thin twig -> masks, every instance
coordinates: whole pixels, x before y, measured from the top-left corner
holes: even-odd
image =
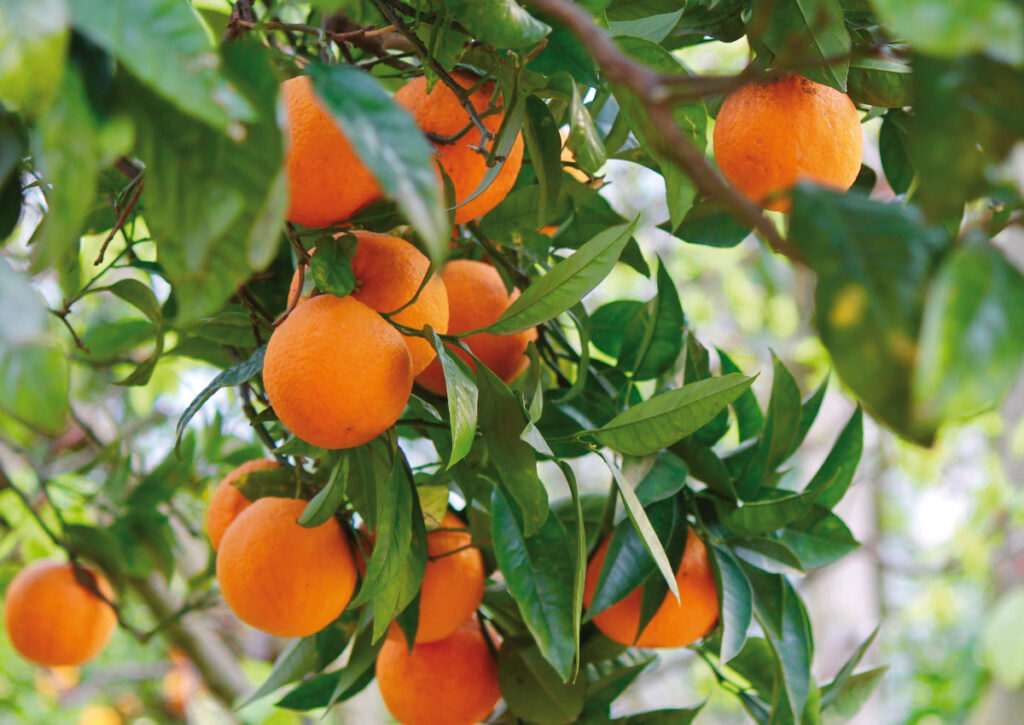
[[[107,248],[116,235],[124,226],[130,213],[134,207],[140,196],[144,186],[144,181],[141,172],[129,182],[129,187],[134,186],[128,199],[124,205],[114,225],[105,239],[102,244],[97,257],[94,262],[94,266],[98,266],[103,263],[104,258]]]
[[[54,310],[50,310],[50,312],[60,319],[71,335],[74,343],[80,350],[86,354],[90,354],[90,350],[81,340],[67,318],[70,311],[66,309],[60,311]]]

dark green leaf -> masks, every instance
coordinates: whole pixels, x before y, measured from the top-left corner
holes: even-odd
[[[815,508],[803,519],[793,522],[781,532],[780,539],[799,559],[802,570],[807,570],[826,566],[849,554],[860,546],[842,520],[834,514]]]
[[[316,254],[312,255],[310,262],[310,273],[316,287],[322,292],[341,297],[348,295],[355,287],[356,282],[351,263],[357,242],[353,236],[346,234],[337,239],[330,237],[321,239],[316,245]]]
[[[554,265],[546,274],[532,282],[487,331],[494,334],[509,334],[523,330],[548,320],[567,310],[577,303],[610,273],[637,225],[635,220],[632,224],[611,227],[600,233],[569,257]]]
[[[374,665],[380,648],[384,645],[384,640],[372,635],[370,629],[366,629],[359,634],[353,642],[353,646],[345,666],[341,671],[333,692],[327,704],[328,708],[337,702],[346,700],[364,688],[373,677],[374,671]]]
[[[911,74],[910,66],[900,61],[877,58],[860,58],[851,61],[848,80],[849,94],[855,102],[882,108],[899,108],[912,105]]]
[[[896,194],[903,194],[908,191],[916,173],[912,165],[906,149],[906,123],[907,113],[899,109],[889,111],[884,117],[879,137],[879,150],[882,166],[887,180]]]
[[[527,421],[515,396],[501,380],[482,363],[476,365],[478,389],[480,393],[478,423],[488,451],[494,459],[503,487],[516,503],[523,518],[525,536],[531,536],[537,532],[548,517],[548,502],[547,493],[537,474],[536,458],[532,448],[520,438]]]
[[[682,16],[684,11],[680,8],[674,12],[655,14],[628,20],[611,21],[608,28],[613,36],[633,36],[645,39],[655,43],[660,43],[672,30]]]
[[[288,645],[276,659],[270,673],[258,689],[242,703],[240,707],[259,699],[282,687],[303,677],[309,673],[327,666],[342,652],[348,641],[348,636],[342,628],[335,626],[329,626],[317,634],[295,640]]]
[[[569,112],[570,133],[566,144],[573,154],[577,165],[586,173],[592,175],[597,173],[607,160],[604,145],[590,112],[581,99],[577,86],[573,85],[572,96]]]
[[[723,248],[734,247],[743,241],[751,232],[750,227],[735,220],[731,213],[726,210],[724,206],[717,202],[703,198],[696,201],[686,213],[678,227],[672,230],[671,223],[660,227],[687,243]]]
[[[465,363],[457,356],[452,354],[432,329],[428,328],[428,338],[434,346],[445,377],[452,441],[451,453],[446,467],[450,469],[469,452],[475,437],[477,426],[478,392],[473,373]]]
[[[719,655],[722,663],[728,663],[743,650],[752,619],[754,594],[750,583],[740,563],[729,548],[713,543],[710,547],[715,568],[716,584],[720,594],[720,607],[722,627],[722,642]]]
[[[582,677],[568,683],[562,681],[558,673],[542,656],[536,645],[528,641],[511,640],[503,643],[498,656],[498,679],[504,699],[511,713],[518,717],[540,725],[557,725],[574,722],[582,710],[586,693],[586,680]]]
[[[842,91],[846,91],[851,37],[844,23],[843,8],[839,0],[754,0],[752,18],[748,23],[748,30],[755,29],[761,34],[755,40],[768,47],[777,58],[785,58],[787,62],[829,60],[829,64],[807,70],[805,74],[813,80],[826,83]],[[795,48],[801,51],[797,58],[793,58]]]
[[[555,669],[563,682],[571,677],[577,632],[573,628],[573,598],[574,562],[564,554],[571,549],[572,543],[558,516],[548,516],[536,532],[528,536],[525,532],[523,517],[518,507],[498,486],[492,492],[492,531],[495,555],[525,622],[544,657]]]
[[[528,96],[525,102],[525,116],[523,128],[523,138],[539,187],[539,204],[537,210],[537,229],[545,224],[550,207],[559,197],[562,175],[561,150],[562,142],[558,127],[547,105],[538,96]]]
[[[749,501],[738,506],[715,497],[714,502],[724,526],[731,531],[742,536],[755,536],[768,533],[783,527],[805,515],[812,507],[818,492],[811,489],[798,494],[770,489],[764,492],[770,497],[765,500]]]
[[[859,673],[848,678],[840,689],[829,691],[828,694],[837,693],[830,701],[826,722],[848,722],[861,708],[865,704],[888,670],[887,665]]]
[[[618,357],[622,350],[624,338],[627,331],[627,324],[640,312],[645,303],[634,300],[622,299],[607,303],[596,309],[590,317],[590,330],[592,343],[600,351],[614,358]]]
[[[748,388],[732,404],[736,416],[739,432],[739,438],[740,442],[753,438],[762,430],[764,423],[764,416],[756,397],[752,390]],[[723,374],[742,373],[739,368],[723,350],[716,348],[719,358]]]
[[[599,442],[621,452],[638,456],[648,455],[666,447],[697,430],[712,419],[751,385],[754,380],[734,373],[697,382],[657,395],[630,408],[592,433]]]
[[[298,520],[299,525],[308,528],[314,528],[323,524],[333,517],[343,503],[349,470],[350,458],[343,454],[339,463],[335,465],[326,484],[307,505],[303,513]]]
[[[642,317],[631,320],[627,326],[618,365],[623,371],[630,370],[633,380],[645,380],[659,377],[673,367],[682,351],[684,334],[685,318],[675,285],[659,257],[657,276],[658,294],[648,306],[649,310]]]
[[[353,66],[345,65],[322,66],[313,64],[307,69],[317,94],[387,195],[394,200],[425,241],[430,257],[436,262],[441,262],[447,254],[450,231],[432,149],[407,112],[397,106],[388,93],[373,76]]]
[[[828,455],[808,485],[807,489],[819,492],[815,502],[827,509],[832,509],[842,499],[851,483],[860,459],[863,447],[862,413],[859,407],[844,427]]]

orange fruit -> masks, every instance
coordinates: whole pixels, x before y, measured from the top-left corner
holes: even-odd
[[[458,135],[471,123],[470,116],[453,91],[439,80],[428,94],[426,77],[418,77],[409,81],[394,94],[395,101],[411,113],[419,127],[425,132],[446,137]],[[482,135],[475,126],[451,143],[434,142],[441,166],[452,182],[457,203],[469,197],[479,186],[488,170],[485,156],[472,148],[481,145]],[[522,135],[518,134],[499,172],[487,188],[469,202],[455,209],[455,223],[463,223],[484,216],[502,201],[513,187],[521,167],[523,152]],[[489,106],[495,91],[495,83],[487,81],[471,93],[470,100],[478,114],[483,114]],[[465,89],[475,88],[480,79],[467,72],[453,72],[451,77]],[[500,111],[481,118],[483,125],[493,133],[497,133],[504,116]]]
[[[302,637],[318,632],[337,618],[346,607],[354,591],[357,575],[349,542],[337,520],[333,518],[315,528],[305,528],[296,523],[308,503],[302,500],[266,497],[254,502],[237,517],[224,534],[217,560],[216,573],[225,601],[240,619],[256,628],[281,637]]]
[[[395,423],[409,398],[412,384],[412,359],[402,336],[374,310],[351,296],[320,295],[296,307],[271,336],[264,358],[263,378],[268,398],[280,421],[298,437],[315,446],[332,449],[355,447],[373,439]]]
[[[217,551],[224,532],[237,515],[251,503],[233,483],[241,477],[254,471],[279,467],[276,461],[265,459],[256,459],[245,462],[230,472],[220,481],[209,502],[206,517],[207,530],[213,549]]]
[[[863,147],[863,136],[857,110],[848,96],[830,87],[797,75],[789,75],[773,81],[747,84],[732,92],[723,103],[714,127],[714,156],[724,176],[753,202],[771,210],[789,212],[790,199],[776,195],[786,191],[799,181],[806,180],[845,191],[851,187],[860,171]]]
[[[449,309],[448,334],[458,334],[485,327],[496,321],[520,294],[516,288],[509,294],[499,274],[490,264],[469,260],[453,260],[445,266],[441,276],[448,293]],[[529,358],[524,353],[529,343],[537,337],[536,328],[507,335],[499,335],[483,332],[468,336],[462,340],[482,362],[505,382],[513,381],[529,364]],[[426,389],[439,395],[446,395],[446,385],[440,363],[435,360],[416,378],[416,382]],[[475,364],[464,351],[450,346],[470,367],[475,369]]]
[[[77,580],[72,564],[49,560],[41,560],[31,564],[18,573],[7,588],[3,606],[5,627],[12,644],[23,657],[35,663],[52,667],[78,665],[92,659],[105,647],[116,625],[116,614],[109,605]],[[86,567],[87,574],[93,576],[97,588],[109,599],[113,599],[113,591],[105,578]]]
[[[415,644],[437,641],[448,637],[468,621],[482,602],[484,591],[484,563],[479,549],[471,546],[472,540],[464,522],[453,513],[447,512],[439,529],[427,533],[428,560],[420,590],[418,623]],[[389,635],[404,644],[406,639],[399,628],[393,624]],[[459,531],[447,531],[442,529],[462,529]]]
[[[399,309],[415,296],[430,266],[429,260],[413,245],[401,238],[365,231],[351,231],[358,241],[357,250],[351,263],[357,285],[351,296],[378,312],[385,313]],[[437,275],[432,275],[415,302],[391,318],[396,323],[420,330],[427,324],[440,334],[447,332],[449,315],[447,295],[444,284]],[[424,337],[403,336],[412,359],[414,376],[422,371],[436,356],[435,350]],[[289,302],[301,293],[298,270],[295,272],[289,291]]]
[[[647,648],[675,648],[687,646],[708,633],[718,620],[719,602],[714,577],[704,544],[690,528],[687,537],[686,546],[676,577],[680,598],[679,603],[670,592],[642,633],[637,636],[642,604],[642,586],[636,589],[622,600],[595,616],[593,620],[598,628],[611,639],[625,645]],[[611,537],[604,540],[595,553],[587,568],[583,601],[589,606],[593,598]]]
[[[356,212],[383,196],[374,175],[366,168],[339,127],[316,96],[309,77],[300,76],[285,81],[281,87],[281,94],[287,114],[285,129],[286,145],[286,170],[288,179],[289,203],[286,217],[289,221],[309,227],[322,227],[346,220]]]
[[[404,725],[470,725],[481,722],[491,713],[501,696],[498,682],[495,658],[476,621],[469,621],[447,638],[435,642],[414,645],[411,655],[404,641],[388,638],[378,654],[375,672],[380,692],[387,708],[394,718]]]
[[[37,669],[34,680],[37,691],[45,695],[53,697],[59,697],[72,690],[77,686],[80,680],[80,668],[76,666],[57,666],[57,667]]]

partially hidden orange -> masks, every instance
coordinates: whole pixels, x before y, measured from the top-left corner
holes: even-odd
[[[243,476],[255,471],[279,467],[275,461],[267,459],[254,459],[240,465],[226,475],[219,483],[211,497],[207,510],[206,517],[207,532],[213,549],[217,552],[222,537],[229,524],[251,503],[233,483]]]

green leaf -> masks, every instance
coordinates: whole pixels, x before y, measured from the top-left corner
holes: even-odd
[[[740,442],[751,439],[761,431],[764,425],[764,416],[759,403],[752,390],[748,388],[732,403],[736,416]],[[722,349],[716,348],[720,361],[723,374],[742,373],[740,369]]]
[[[481,41],[500,49],[509,48],[515,49],[528,48],[535,45],[551,32],[551,27],[537,20],[513,0],[444,0],[444,3],[462,25]]]
[[[327,707],[351,697],[362,689],[373,678],[374,664],[380,649],[384,645],[384,640],[371,635],[371,630],[367,629],[359,634],[353,642],[353,646],[345,666],[341,671]]]
[[[704,706],[702,705],[695,708],[687,709],[667,709],[651,711],[600,722],[600,725],[690,725]]]
[[[248,122],[256,119],[256,110],[220,70],[220,59],[200,20],[189,6],[176,0],[134,0],[128,3],[99,0],[68,0],[75,28],[112,55],[137,78],[185,113],[217,129],[237,131],[231,124],[240,121]]]
[[[829,376],[826,376],[813,393],[803,401],[800,422],[795,442],[794,450],[804,441],[817,416],[828,387],[829,380]]]
[[[819,277],[815,297],[816,324],[840,377],[876,418],[914,442],[928,444],[934,436],[934,426],[915,419],[911,405],[911,381],[926,285],[937,259],[948,243],[943,231],[925,226],[919,214],[912,208],[874,202],[853,194],[845,195],[801,183],[794,196],[790,237]]]
[[[552,27],[552,32],[547,36],[548,44],[527,64],[527,69],[550,76],[559,73],[567,73],[575,80],[593,86],[600,83],[594,60],[585,47],[568,28],[538,11],[538,17]]]
[[[722,248],[731,248],[741,243],[752,232],[750,227],[735,220],[732,214],[719,202],[699,197],[686,213],[679,225],[673,229],[670,221],[660,227],[686,243]]]
[[[630,373],[633,380],[645,380],[657,378],[672,369],[682,352],[685,326],[686,322],[675,284],[659,256],[657,274],[658,293],[643,314],[629,321],[626,327],[618,367]]]
[[[715,498],[714,503],[723,525],[732,532],[742,536],[755,536],[768,533],[781,528],[805,515],[812,507],[818,492],[810,490],[799,493],[784,492],[773,489],[763,489],[764,495],[769,497],[765,500],[749,501],[738,505]]]
[[[419,590],[426,565],[426,534],[416,492],[400,451],[394,460],[384,489],[376,497],[376,507],[373,532],[376,537],[360,590],[349,606],[355,607],[372,600],[374,613],[373,632],[374,642],[386,632],[390,623],[412,600]]]
[[[307,69],[319,98],[343,131],[360,158],[372,172],[386,195],[393,199],[423,239],[431,259],[438,264],[447,256],[450,228],[444,205],[442,188],[438,181],[432,148],[407,112],[397,106],[389,94],[373,76],[353,66],[345,65],[324,66],[314,63]]]
[[[1000,684],[1010,690],[1018,689],[1024,681],[1024,633],[1018,625],[1024,613],[1024,587],[1019,586],[1003,594],[986,618],[982,632],[980,652],[982,661]]]
[[[280,688],[328,665],[341,654],[348,641],[348,636],[342,628],[335,626],[329,626],[317,634],[292,641],[276,659],[270,673],[261,685],[239,707],[244,706],[267,695]]]
[[[238,40],[222,48],[225,74],[259,112],[259,119],[245,127],[244,139],[240,143],[200,122],[182,114],[129,79],[121,79],[118,94],[132,113],[137,133],[137,155],[146,163],[143,200],[147,225],[157,243],[158,259],[173,287],[178,322],[183,324],[214,312],[253,273],[250,264],[277,248],[286,202],[286,188],[282,186],[283,136],[275,121],[278,80],[262,45]]]
[[[700,381],[657,395],[626,410],[599,429],[589,432],[602,444],[624,453],[638,456],[649,455],[691,434],[710,421],[752,384],[754,379],[737,374],[731,374]]]
[[[870,697],[888,670],[888,666],[883,666],[853,675],[848,679],[832,703],[824,718],[824,722],[830,725],[849,722],[857,713]]]
[[[346,455],[342,454],[341,460],[335,465],[325,486],[310,500],[298,521],[298,525],[309,528],[315,528],[327,522],[343,504],[351,459]]]
[[[336,239],[330,236],[320,239],[316,246],[316,254],[312,255],[310,261],[310,271],[315,287],[322,292],[341,297],[348,295],[355,288],[356,279],[350,262],[355,253],[357,242],[354,236],[345,234]]]
[[[58,93],[68,52],[69,30],[69,14],[64,0],[11,0],[0,4],[0,101],[6,106],[30,116],[40,113]]]
[[[816,502],[827,509],[833,508],[843,497],[852,481],[863,450],[863,437],[862,410],[858,408],[844,427],[826,458],[806,488],[818,492]]]
[[[531,164],[538,181],[539,201],[535,226],[539,228],[545,224],[550,207],[559,197],[562,175],[561,150],[562,142],[558,127],[547,105],[538,96],[528,96],[525,102],[525,115],[522,133]]]
[[[810,690],[811,680],[810,670],[813,646],[807,613],[797,592],[783,575],[769,574],[748,565],[743,565],[755,593],[755,614],[765,633],[777,662],[782,681],[776,684],[776,700],[785,699],[794,719],[799,719]]]
[[[552,665],[563,683],[571,678],[577,633],[574,629],[573,598],[574,562],[565,554],[573,545],[561,521],[555,516],[548,516],[541,527],[531,535],[526,534],[522,512],[500,487],[495,487],[491,497],[492,529],[495,556],[499,567],[505,574],[509,590],[515,599],[524,620],[545,659]]]
[[[772,475],[794,450],[802,414],[800,391],[792,375],[785,366],[773,353],[773,382],[769,405],[763,428],[755,451],[735,483],[738,492],[742,498],[749,499],[754,495],[766,477]]]
[[[893,190],[897,194],[904,194],[909,190],[916,173],[908,155],[906,144],[906,119],[910,116],[900,108],[886,112],[879,135],[879,148],[880,158],[885,176]]]
[[[432,329],[428,328],[428,337],[435,349],[445,377],[452,441],[451,453],[446,468],[449,469],[465,457],[469,452],[475,437],[477,427],[478,391],[472,370],[457,356],[452,354]]]
[[[56,436],[65,431],[69,409],[70,368],[68,359],[63,350],[43,343],[31,342],[18,347],[0,346],[0,412],[6,413],[23,424],[46,435]]]
[[[236,488],[250,501],[254,501],[264,497],[294,498],[296,494],[296,484],[295,471],[288,468],[281,467],[279,468],[266,468],[250,472],[235,479],[231,484]]]
[[[533,536],[549,516],[547,492],[537,474],[536,457],[530,445],[521,439],[527,420],[515,395],[489,368],[478,362],[476,366],[477,381],[479,393],[478,425],[488,451],[495,463],[502,485],[518,506],[524,522],[524,535]]]
[[[637,300],[619,299],[605,304],[595,310],[590,317],[590,325],[591,341],[597,349],[613,358],[618,358],[622,350],[627,324],[642,311],[645,304]]]
[[[802,519],[791,523],[781,532],[780,539],[799,559],[801,569],[806,570],[827,566],[857,549],[860,545],[841,519],[833,513],[814,508]]]
[[[569,257],[557,263],[543,276],[534,280],[505,311],[500,318],[486,329],[493,334],[509,334],[521,331],[553,318],[569,309],[591,291],[610,273],[636,226],[636,221],[630,224],[614,226],[597,235]]]
[[[34,234],[32,246],[33,270],[40,271],[52,266],[71,251],[77,251],[79,237],[94,203],[99,160],[97,135],[98,125],[86,94],[85,80],[76,69],[68,69],[60,84],[57,97],[36,124],[31,140],[32,151],[44,179],[50,186],[46,196],[48,209],[43,221]]]
[[[580,96],[578,88],[574,83],[572,90],[572,95],[569,112],[570,133],[566,144],[573,154],[577,165],[586,173],[592,175],[597,173],[605,163],[607,159],[605,147],[589,110],[584,104]]]
[[[928,292],[913,384],[914,402],[920,418],[927,420],[942,421],[965,418],[999,405],[1018,379],[1024,355],[1024,278],[986,238],[960,245],[944,262]]]
[[[1020,40],[1024,35],[1024,9],[1006,0],[972,0],[968,2],[933,2],[929,0],[872,0],[872,5],[881,20],[917,49],[933,55],[946,56],[967,55],[981,51],[1012,64],[1024,64],[1024,45]]]
[[[858,103],[884,108],[900,108],[912,105],[911,70],[909,65],[900,61],[878,58],[860,58],[851,61],[848,81],[850,98]]]
[[[179,419],[176,427],[175,444],[175,450],[179,451],[183,434],[190,420],[213,394],[222,388],[239,385],[251,379],[262,371],[264,357],[266,346],[262,346],[255,350],[247,360],[219,373],[196,397],[186,408]]]
[[[154,324],[155,346],[151,355],[137,365],[132,373],[116,384],[130,386],[141,386],[147,384],[158,360],[163,352],[164,342],[162,313],[159,302],[151,288],[137,280],[131,279],[120,280],[109,286],[91,289],[90,293],[109,291],[141,311],[150,322]]]
[[[611,21],[608,26],[610,33],[614,36],[633,36],[645,39],[654,43],[659,43],[669,35],[682,16],[684,11],[682,7],[674,12],[655,14],[628,20]]]
[[[502,694],[510,712],[517,717],[541,725],[560,725],[564,723],[574,722],[583,709],[587,687],[586,678],[580,677],[573,682],[563,682],[558,673],[544,658],[534,643],[512,639],[503,643],[498,654],[498,679]]]
[[[865,654],[876,638],[879,632],[878,626],[872,632],[844,664],[840,671],[832,681],[822,689],[821,706],[823,710],[829,708],[842,691]]]
[[[650,655],[629,666],[614,669],[598,678],[589,680],[587,687],[587,697],[581,720],[588,723],[592,722],[599,717],[609,718],[611,704],[643,673],[648,670],[655,659],[654,655]]]
[[[760,33],[756,40],[768,47],[777,58],[785,58],[788,62],[830,60],[828,65],[808,69],[804,74],[813,80],[825,83],[842,91],[846,91],[851,38],[844,22],[843,7],[839,0],[755,0],[752,17],[747,25],[748,29],[758,29]],[[794,48],[803,51],[793,59]]]
[[[721,646],[719,656],[722,663],[728,663],[742,651],[747,640],[747,633],[752,622],[754,593],[750,583],[739,561],[729,548],[718,544],[712,544],[710,548],[715,569],[716,585],[720,594],[720,611],[722,626]]]
[[[677,600],[679,599],[678,584],[675,577],[675,569],[670,562],[669,558],[632,486],[612,460],[602,451],[597,451],[612,473],[631,524],[643,543],[649,555],[656,565],[669,590]]]

